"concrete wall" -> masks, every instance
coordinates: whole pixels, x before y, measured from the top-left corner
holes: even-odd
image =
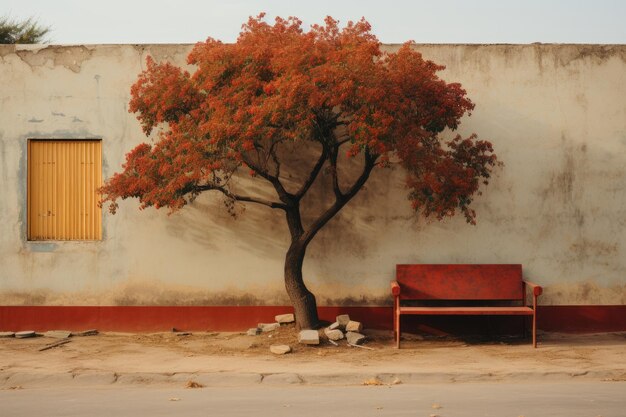
[[[408,204],[401,169],[377,170],[364,190],[314,239],[305,262],[305,276],[320,305],[388,305],[388,282],[393,279],[395,263],[522,263],[526,277],[544,286],[543,305],[626,305],[626,46],[566,45],[419,45],[425,57],[447,66],[441,77],[462,83],[477,106],[471,118],[465,119],[459,132],[491,140],[505,165],[475,203],[479,225],[470,227],[461,217],[438,223],[414,218]],[[0,47],[0,293],[0,305],[246,305],[287,303],[282,282],[283,257],[289,240],[283,217],[262,206],[239,206],[236,220],[225,211],[220,196],[207,194],[174,215],[151,209],[139,212],[136,201],[125,201],[115,216],[103,214],[104,240],[97,242],[30,242],[26,240],[26,140],[33,138],[102,138],[105,178],[120,169],[125,153],[145,139],[133,114],[128,114],[129,88],[144,65],[146,55],[183,64],[190,45]]]

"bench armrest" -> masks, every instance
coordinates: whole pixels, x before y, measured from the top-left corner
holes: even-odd
[[[398,285],[397,281],[393,281],[390,283],[392,295],[397,298],[400,294],[401,289],[400,288],[399,283]]]
[[[543,290],[541,286],[536,284],[529,281],[524,280],[524,282],[528,287],[532,288],[533,294],[536,297],[540,296],[542,294]]]

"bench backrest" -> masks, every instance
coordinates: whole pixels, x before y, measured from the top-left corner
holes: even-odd
[[[524,291],[522,279],[522,267],[518,264],[407,264],[396,266],[396,279],[401,289],[400,298],[406,300],[519,300],[524,298]]]

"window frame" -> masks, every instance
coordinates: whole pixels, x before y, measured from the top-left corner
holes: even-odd
[[[99,242],[103,240],[103,221],[102,210],[97,204],[99,198],[96,190],[103,184],[103,161],[102,138],[28,138],[27,143],[26,174],[26,241],[35,243],[56,242]],[[63,206],[64,220],[55,220],[52,226],[36,226],[41,228],[52,227],[52,231],[47,231],[46,236],[41,236],[41,230],[34,227],[34,209],[33,204],[37,204],[37,198],[32,196],[36,192],[33,183],[38,178],[33,178],[37,173],[40,181],[48,181],[43,187],[48,184],[52,184],[52,194],[47,195],[48,201],[44,206],[52,204],[52,216],[58,215],[59,207]],[[44,167],[35,167],[35,157],[47,158],[41,154],[33,156],[34,152],[43,152],[42,149],[33,150],[37,143],[60,144],[58,149],[51,148],[55,159],[59,152],[66,152],[65,156],[46,163],[56,163],[53,173],[57,178],[45,177]],[[98,143],[91,149],[85,147],[85,154],[81,155],[70,145],[66,151],[62,149],[62,143],[80,143],[87,144]],[[79,174],[78,179],[70,180],[59,179],[59,161],[64,158],[63,176]],[[84,158],[81,164],[95,164],[96,166],[89,172],[86,167],[82,172],[76,166],[77,161]],[[87,225],[87,221],[83,220],[82,227],[80,216],[90,216],[94,219],[92,224]],[[59,203],[59,185],[63,180],[62,193],[67,193],[62,196],[63,202]],[[63,222],[63,231],[59,232],[59,222]],[[93,199],[88,196],[90,192],[94,192]],[[89,192],[90,184],[95,188]],[[75,180],[80,184],[77,190]]]

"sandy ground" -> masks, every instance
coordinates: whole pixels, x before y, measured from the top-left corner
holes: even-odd
[[[293,325],[286,325],[275,331],[255,336],[248,336],[243,333],[158,333],[144,334],[102,333],[94,336],[72,337],[69,343],[44,351],[38,349],[56,340],[46,337],[37,337],[28,339],[0,338],[0,385],[6,389],[12,377],[22,374],[61,374],[73,376],[88,373],[110,373],[115,375],[137,373],[165,374],[190,373],[257,373],[262,375],[296,373],[301,376],[352,375],[359,379],[364,375],[404,375],[405,380],[411,374],[443,376],[453,380],[463,374],[503,378],[514,375],[534,377],[538,375],[587,376],[620,381],[626,380],[626,333],[595,334],[589,335],[541,334],[538,349],[533,349],[528,339],[503,338],[486,340],[431,337],[406,334],[401,350],[394,349],[391,332],[365,331],[368,337],[365,349],[348,346],[344,339],[335,347],[325,340],[318,346],[306,346],[297,344],[297,333]],[[293,352],[279,357],[269,352],[270,344],[289,344]]]

